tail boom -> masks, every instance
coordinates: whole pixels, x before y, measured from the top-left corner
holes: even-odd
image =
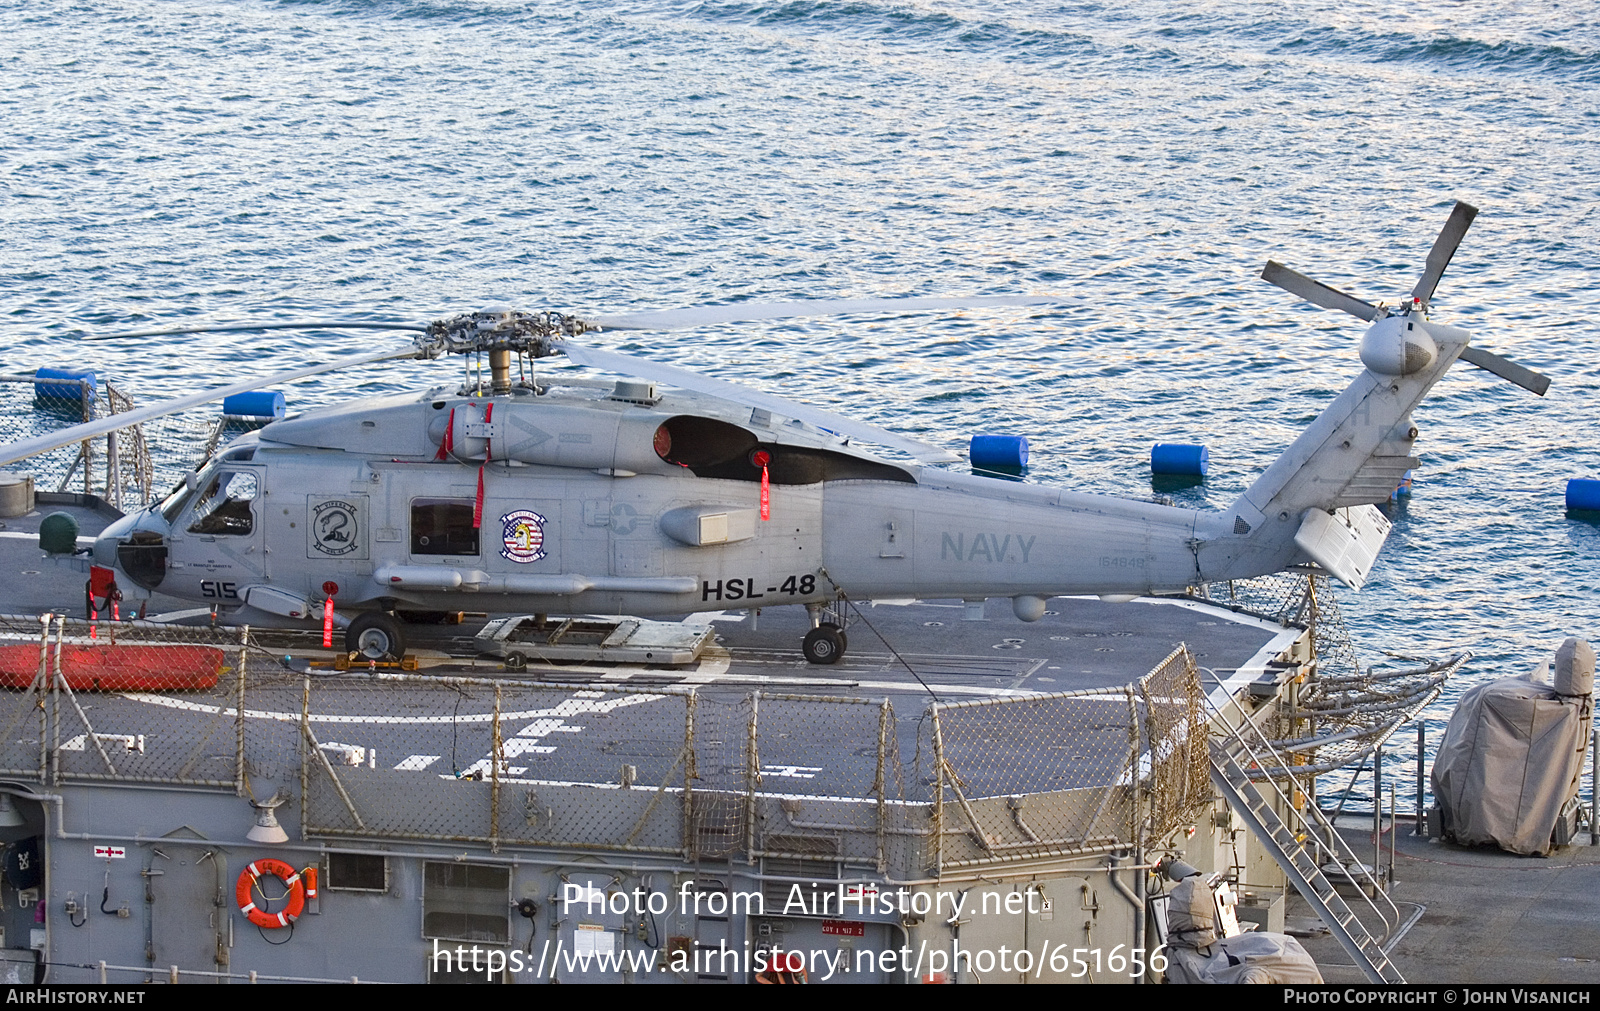
[[[1406,472],[1421,463],[1412,451],[1418,433],[1410,414],[1466,349],[1470,336],[1465,330],[1409,317],[1395,317],[1373,327],[1419,329],[1433,341],[1435,352],[1422,367],[1403,373],[1406,362],[1393,369],[1369,365],[1225,513],[1232,532],[1207,543],[1201,550],[1201,570],[1207,579],[1241,578],[1278,570],[1332,551],[1324,547],[1309,551],[1307,545],[1326,545],[1336,526],[1365,542],[1366,564],[1343,563],[1333,574],[1358,587],[1388,527],[1373,520],[1371,505],[1388,500]],[[1317,510],[1339,521],[1332,527],[1320,521],[1308,524],[1307,516]]]

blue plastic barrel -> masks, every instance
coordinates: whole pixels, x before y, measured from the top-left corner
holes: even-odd
[[[275,391],[252,391],[233,395],[224,399],[222,409],[223,413],[230,416],[283,418],[286,412],[286,402],[283,393]]]
[[[1406,471],[1397,487],[1395,488],[1390,497],[1392,501],[1397,501],[1401,497],[1411,495],[1413,486],[1413,471]]]
[[[62,369],[39,367],[35,373],[35,395],[37,399],[59,402],[81,402],[86,396],[91,399],[95,396],[97,389],[97,374],[93,371]],[[74,384],[38,382],[45,379],[72,380]],[[74,383],[85,380],[88,384],[87,388]]]
[[[1026,467],[1028,460],[1028,441],[1026,437],[1018,436],[979,434],[971,437],[969,453],[971,465],[975,468],[1004,471],[1014,471]]]
[[[1206,446],[1183,444],[1156,444],[1151,450],[1151,467],[1153,475],[1205,476],[1208,470],[1209,456]]]
[[[1569,479],[1566,488],[1566,506],[1568,510],[1600,511],[1600,480],[1586,479]]]

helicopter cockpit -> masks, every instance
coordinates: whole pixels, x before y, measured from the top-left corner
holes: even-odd
[[[239,537],[252,535],[258,528],[253,507],[262,492],[258,472],[237,466],[251,461],[255,455],[254,435],[250,435],[248,445],[233,444],[181,480],[164,499],[144,511],[126,516],[106,528],[96,540],[94,556],[97,565],[121,568],[134,583],[154,591],[166,577],[172,536]]]
[[[251,506],[259,495],[259,481],[254,471],[223,468],[216,470],[204,490],[195,498],[192,510],[192,519],[187,528],[187,533],[217,535],[248,535],[254,530],[254,522]]]

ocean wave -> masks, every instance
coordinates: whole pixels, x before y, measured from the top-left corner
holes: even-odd
[[[1418,67],[1490,75],[1538,75],[1542,79],[1553,77],[1588,83],[1600,82],[1600,55],[1558,44],[1521,42],[1508,40],[1491,41],[1448,34],[1433,35],[1324,29],[1301,33],[1272,47],[1274,53],[1360,59],[1371,63],[1405,63]]]

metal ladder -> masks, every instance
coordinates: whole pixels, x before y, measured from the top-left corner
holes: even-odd
[[[1338,893],[1302,839],[1285,823],[1268,797],[1256,785],[1243,763],[1262,767],[1256,753],[1236,728],[1223,719],[1213,721],[1226,727],[1230,739],[1210,741],[1210,773],[1213,784],[1263,844],[1308,904],[1315,910],[1370,982],[1399,984],[1406,982],[1380,945]],[[1306,805],[1326,840],[1329,852],[1388,931],[1399,923],[1398,909],[1363,867],[1316,805]],[[1290,802],[1269,776],[1264,782],[1284,809],[1293,809]],[[1385,913],[1373,900],[1380,896],[1391,912]],[[1279,755],[1279,766],[1288,767]]]

